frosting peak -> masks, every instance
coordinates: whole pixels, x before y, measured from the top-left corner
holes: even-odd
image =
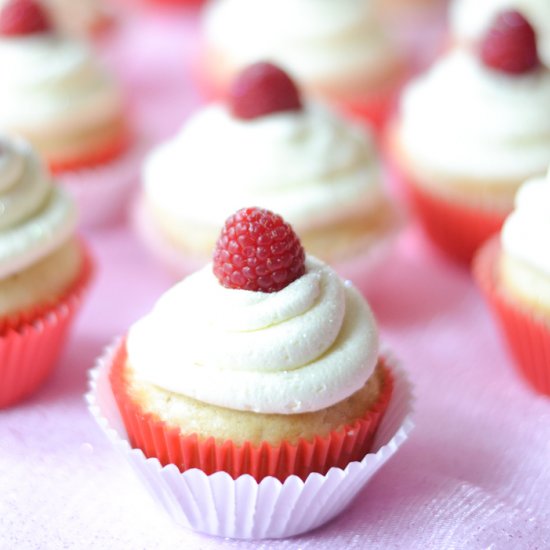
[[[218,406],[264,413],[292,414],[319,410],[341,401],[362,387],[375,368],[378,355],[378,340],[376,326],[370,310],[358,292],[343,283],[333,270],[318,260],[308,256],[306,263],[306,274],[278,292],[269,294],[224,288],[216,280],[209,265],[176,285],[161,298],[151,313],[131,327],[127,341],[128,359],[137,376],[170,391]]]

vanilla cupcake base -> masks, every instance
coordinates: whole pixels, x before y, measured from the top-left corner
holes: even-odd
[[[131,365],[127,362],[123,374],[129,399],[137,404],[141,410],[158,418],[168,425],[176,427],[185,434],[199,433],[204,440],[213,437],[218,445],[228,440],[239,446],[247,442],[256,445],[266,442],[277,446],[282,440],[294,444],[300,439],[312,440],[316,437],[324,437],[334,430],[353,423],[356,419],[363,417],[366,411],[371,410],[378,400],[385,382],[383,368],[379,367],[362,388],[343,401],[325,409],[315,412],[289,415],[273,414],[264,414],[228,409],[197,401],[182,395],[172,393],[146,382],[137,379]]]
[[[513,299],[542,317],[550,326],[550,279],[542,273],[523,262],[518,260],[502,251],[499,261],[499,275],[502,286]]]
[[[86,397],[90,411],[114,447],[126,458],[158,504],[164,508],[178,525],[214,536],[253,539],[290,537],[313,529],[329,521],[347,507],[370,479],[401,446],[413,428],[412,418],[412,389],[405,375],[393,361],[388,362],[394,378],[394,387],[391,401],[376,435],[372,450],[360,461],[349,463],[344,469],[332,468],[324,475],[313,473],[304,481],[292,475],[282,482],[272,477],[265,478],[259,483],[250,476],[244,475],[234,479],[223,471],[209,475],[195,468],[182,473],[173,465],[161,466],[157,459],[147,459],[141,450],[131,448],[109,383],[109,375],[118,342],[107,350],[90,373],[90,389]]]
[[[8,277],[0,280],[0,318],[10,317],[24,311],[37,307],[45,306],[56,302],[78,276],[83,262],[83,255],[81,245],[75,237],[67,242],[44,258],[23,270]]]

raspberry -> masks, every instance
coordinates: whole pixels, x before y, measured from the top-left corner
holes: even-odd
[[[279,291],[304,274],[305,270],[305,253],[300,241],[291,226],[280,216],[262,208],[246,208],[238,211],[227,219],[215,247],[212,270],[222,285],[227,288],[257,291],[269,293]]]
[[[300,94],[294,82],[282,69],[268,62],[260,62],[250,66],[240,73],[233,83],[229,92],[229,104],[231,112],[236,118],[248,120],[278,112],[291,111],[297,111],[302,109]]]
[[[510,74],[521,74],[526,73],[538,67],[540,63],[537,50],[537,39],[534,29],[524,16],[516,10],[510,10],[499,14],[481,44],[481,59],[485,65],[498,71]]]
[[[35,0],[10,0],[0,9],[0,35],[5,36],[19,36],[45,32],[51,30],[51,24],[47,13],[40,3]]]

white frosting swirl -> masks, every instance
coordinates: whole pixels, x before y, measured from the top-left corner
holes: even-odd
[[[550,159],[550,117],[544,115],[550,112],[550,71],[542,68],[523,76],[510,76],[487,69],[472,52],[455,49],[448,53],[425,74],[411,83],[404,92],[401,105],[401,140],[404,148],[417,165],[425,169],[468,179],[480,179],[498,181],[514,179],[522,180],[529,176],[544,173]]]
[[[504,251],[512,257],[523,262],[550,277],[550,247],[548,241],[550,234],[550,173],[545,177],[537,178],[528,181],[521,186],[516,195],[515,210],[506,220],[501,233],[501,242]]]
[[[118,89],[111,77],[96,62],[90,50],[86,45],[54,34],[44,33],[35,35],[0,39],[0,66],[5,68],[0,89],[0,128],[8,131],[15,129],[22,131],[29,128],[35,134],[51,131],[71,131],[90,124],[94,125],[111,119],[120,113],[122,104]]]
[[[310,104],[303,111],[280,113],[244,121],[232,117],[224,105],[212,105],[200,111],[190,119],[175,139],[162,145],[152,152],[145,164],[143,176],[146,195],[155,207],[172,219],[220,227],[229,215],[247,203],[277,211],[299,231],[340,220],[364,212],[379,201],[382,193],[380,170],[373,139],[366,130],[343,119],[320,105]]]
[[[54,188],[39,158],[29,145],[23,140],[0,137],[0,278],[5,278],[23,269],[49,254],[69,238],[76,226],[76,212],[73,203],[63,191]]]
[[[208,46],[221,53],[236,68],[241,68],[254,62],[267,59],[277,62],[304,83],[311,84],[327,82],[337,86],[338,78],[349,79],[350,75],[363,75],[374,67],[388,60],[388,52],[393,52],[393,47],[387,35],[374,14],[372,2],[360,0],[319,1],[315,0],[218,0],[211,3],[205,13],[205,35]]]
[[[528,19],[536,30],[539,54],[543,62],[550,68],[550,1],[544,0],[455,0],[451,7],[450,13],[451,31],[455,39],[460,41],[477,42],[483,38],[499,13],[512,9],[519,11]]]
[[[339,402],[361,388],[374,370],[378,356],[378,337],[374,319],[366,303],[356,290],[342,282],[333,270],[315,258],[309,256],[306,261],[306,274],[275,294],[223,288],[217,281],[209,265],[177,284],[158,301],[152,312],[131,327],[127,339],[128,361],[137,377],[167,390],[217,406],[263,413],[293,414],[319,410]]]

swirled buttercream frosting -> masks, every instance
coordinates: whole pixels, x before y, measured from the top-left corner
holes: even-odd
[[[76,224],[76,213],[74,205],[64,191],[54,187],[40,159],[30,146],[22,140],[0,137],[0,278],[5,278],[29,266],[47,255],[67,240],[74,231]]]
[[[33,133],[69,131],[110,120],[120,114],[122,106],[119,90],[112,79],[96,61],[91,51],[85,44],[55,34],[44,33],[35,35],[19,37],[5,37],[0,39],[0,66],[4,68],[0,96],[0,128],[6,131],[31,129]]]
[[[550,118],[542,114],[550,112],[550,71],[543,67],[525,75],[511,76],[492,71],[483,65],[474,52],[457,48],[448,53],[427,72],[409,85],[404,92],[401,104],[400,138],[404,149],[418,167],[434,172],[474,180],[498,181],[516,179],[522,180],[526,177],[544,173],[550,160]]]
[[[550,247],[548,241],[550,234],[550,172],[546,177],[536,178],[528,181],[520,187],[516,195],[515,209],[505,222],[501,234],[501,241],[504,252],[514,258],[523,262],[550,277]]]
[[[246,410],[262,413],[295,414],[323,409],[343,400],[362,387],[375,369],[378,356],[378,337],[375,322],[369,307],[359,293],[350,285],[345,284],[331,268],[313,257],[307,256],[305,274],[280,291],[272,293],[255,292],[222,287],[214,276],[211,264],[183,280],[162,296],[151,312],[131,327],[127,339],[128,362],[137,378],[172,392],[210,404],[238,410]]]
[[[208,45],[221,53],[238,69],[260,60],[271,60],[282,66],[305,84],[331,83],[337,87],[339,78],[348,79],[350,75],[360,75],[387,59],[388,52],[392,50],[391,42],[373,12],[373,3],[362,0],[340,0],[336,2],[309,0],[219,0],[210,4],[205,13],[205,34]]]
[[[376,205],[382,195],[381,176],[373,138],[365,129],[345,120],[321,105],[310,103],[302,111],[279,113],[244,121],[231,116],[227,108],[220,104],[209,106],[192,117],[175,138],[154,150],[145,163],[143,177],[146,196],[157,210],[176,220],[220,227],[228,215],[237,210],[244,204],[254,204],[279,212],[299,231],[346,219]]]

